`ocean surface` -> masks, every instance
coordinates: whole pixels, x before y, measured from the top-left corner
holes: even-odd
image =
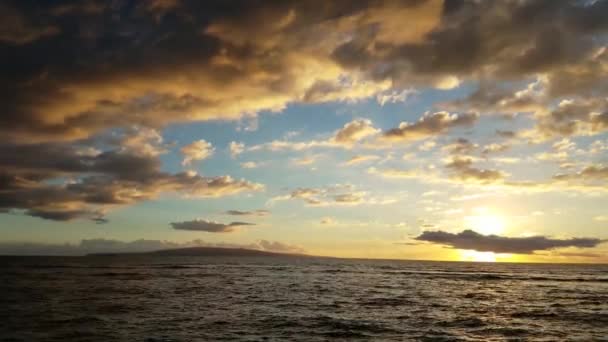
[[[118,256],[114,257],[0,257],[0,341],[324,341],[328,340],[423,341],[608,341],[608,265],[560,265],[351,260],[312,258],[247,257],[239,258],[209,257],[167,257]]]

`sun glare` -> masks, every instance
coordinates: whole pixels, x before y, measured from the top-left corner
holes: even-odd
[[[460,260],[462,261],[485,262],[496,262],[496,254],[492,252],[481,252],[470,250],[461,250],[460,253],[461,253]]]
[[[471,216],[467,216],[465,219],[467,227],[481,234],[486,235],[494,234],[495,235],[499,235],[504,232],[505,228],[505,224],[504,220],[501,216],[494,214],[490,212],[485,208],[481,208],[476,210],[478,214]]]

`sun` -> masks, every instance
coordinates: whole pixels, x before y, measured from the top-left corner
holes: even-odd
[[[485,207],[473,208],[473,215],[464,218],[466,228],[473,230],[482,235],[501,235],[505,230],[505,221],[503,217]],[[485,262],[497,262],[497,254],[493,252],[482,252],[471,250],[460,250],[460,260],[464,261]]]
[[[494,214],[488,210],[484,208],[479,208],[475,210],[476,215],[464,217],[467,227],[481,234],[486,235],[499,235],[504,232],[505,228],[505,223],[504,219],[500,215]]]
[[[458,258],[462,261],[485,262],[496,262],[496,254],[492,252],[481,252],[470,250],[460,250],[460,258]]]

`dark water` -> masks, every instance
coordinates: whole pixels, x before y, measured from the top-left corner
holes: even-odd
[[[0,341],[201,341],[234,340],[250,341],[281,340],[321,341],[328,340],[447,341],[608,340],[608,266],[499,264],[266,258],[157,258],[147,257],[35,258],[4,258],[0,259]]]

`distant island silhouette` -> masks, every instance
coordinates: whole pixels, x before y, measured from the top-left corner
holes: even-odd
[[[85,256],[111,256],[134,255],[163,256],[208,256],[227,257],[231,256],[238,257],[250,257],[254,256],[259,257],[309,257],[309,255],[303,254],[271,252],[252,249],[240,248],[208,247],[188,247],[186,248],[168,249],[146,252],[123,252],[101,253],[90,253]]]

